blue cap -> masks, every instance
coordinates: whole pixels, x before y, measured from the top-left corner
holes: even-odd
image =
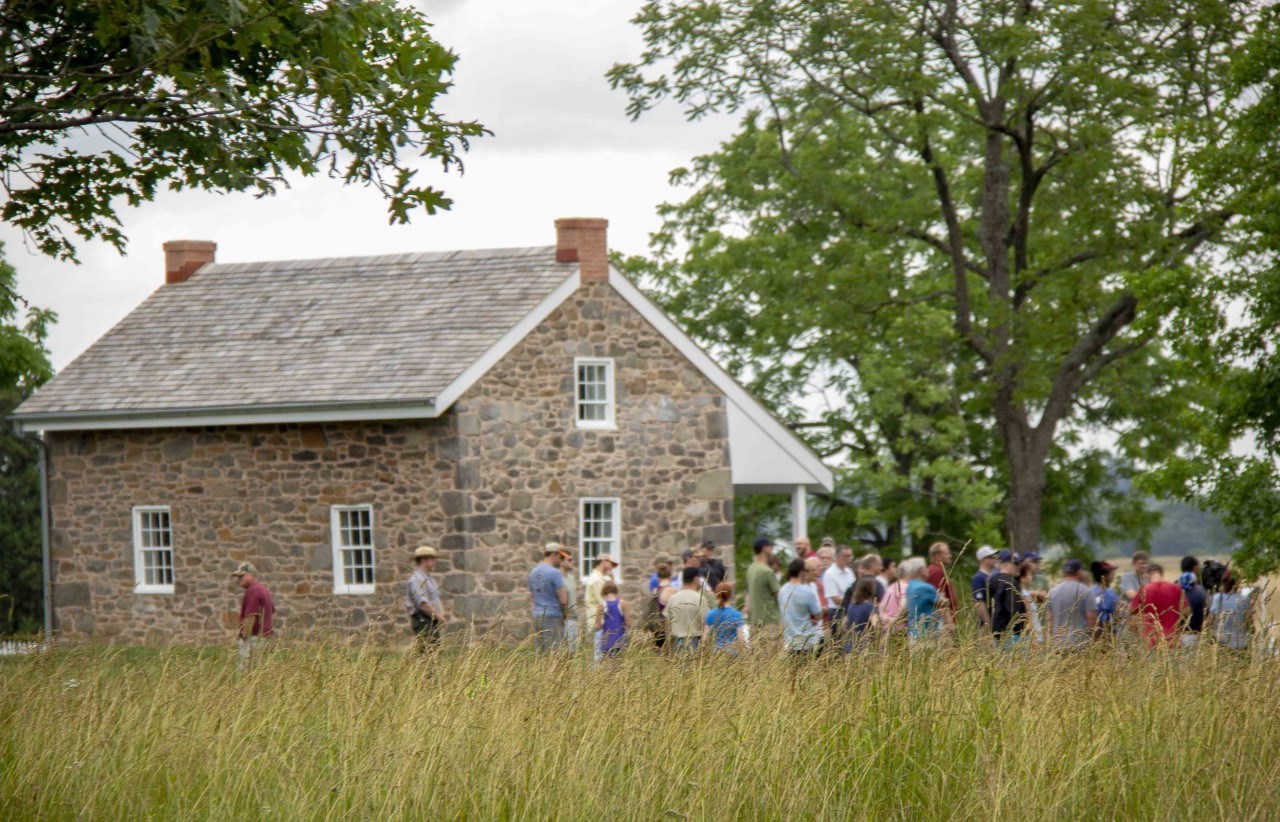
[[[1065,561],[1063,568],[1064,573],[1071,574],[1079,573],[1084,567],[1083,562],[1078,559],[1072,558]]]
[[[1039,554],[1033,551],[1029,551],[1021,555],[1019,559],[1020,562],[1031,561],[1040,562],[1041,558]]]
[[[758,537],[753,544],[753,551],[758,552],[767,546],[774,546],[774,541],[767,537]]]
[[[1011,550],[1006,549],[1000,551],[997,556],[998,562],[1003,563],[1014,561],[1014,556]]]

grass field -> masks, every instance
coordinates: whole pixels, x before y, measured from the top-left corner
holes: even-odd
[[[7,819],[855,819],[1273,819],[1280,815],[1275,793],[1280,776],[1280,668],[1274,660],[1246,662],[1209,650],[1196,657],[1002,655],[976,649],[887,654],[800,665],[768,655],[671,661],[637,649],[602,668],[578,659],[540,659],[520,650],[482,649],[428,660],[374,646],[363,650],[281,649],[247,674],[236,674],[230,650],[69,650],[0,661],[0,818]]]

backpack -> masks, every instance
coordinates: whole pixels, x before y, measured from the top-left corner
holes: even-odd
[[[641,619],[640,628],[656,635],[665,634],[666,621],[659,598],[662,591],[661,587],[651,595],[645,607],[644,613]]]

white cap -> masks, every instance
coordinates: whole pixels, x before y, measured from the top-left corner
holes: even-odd
[[[998,552],[990,546],[985,545],[977,549],[976,558],[980,561],[989,557],[996,556]]]

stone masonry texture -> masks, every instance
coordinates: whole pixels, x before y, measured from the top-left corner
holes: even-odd
[[[492,635],[511,641],[527,636],[530,620],[525,578],[549,539],[577,547],[579,499],[617,496],[622,506],[623,596],[642,602],[652,559],[710,537],[731,551],[733,511],[724,397],[606,283],[585,284],[438,419],[389,423],[347,423],[50,433],[50,501],[56,630],[69,642],[224,642],[235,630],[240,590],[229,575],[239,561],[254,562],[276,601],[278,630],[283,639],[327,631],[350,637],[407,638],[408,630],[401,603],[412,549],[425,541],[442,549],[437,569],[452,642]],[[374,520],[376,591],[370,595],[334,594],[330,507],[370,503]],[[173,595],[134,592],[132,508],[141,505],[169,505],[171,510],[175,576]],[[617,398],[617,430],[584,430],[574,427],[574,357],[613,357]]]

